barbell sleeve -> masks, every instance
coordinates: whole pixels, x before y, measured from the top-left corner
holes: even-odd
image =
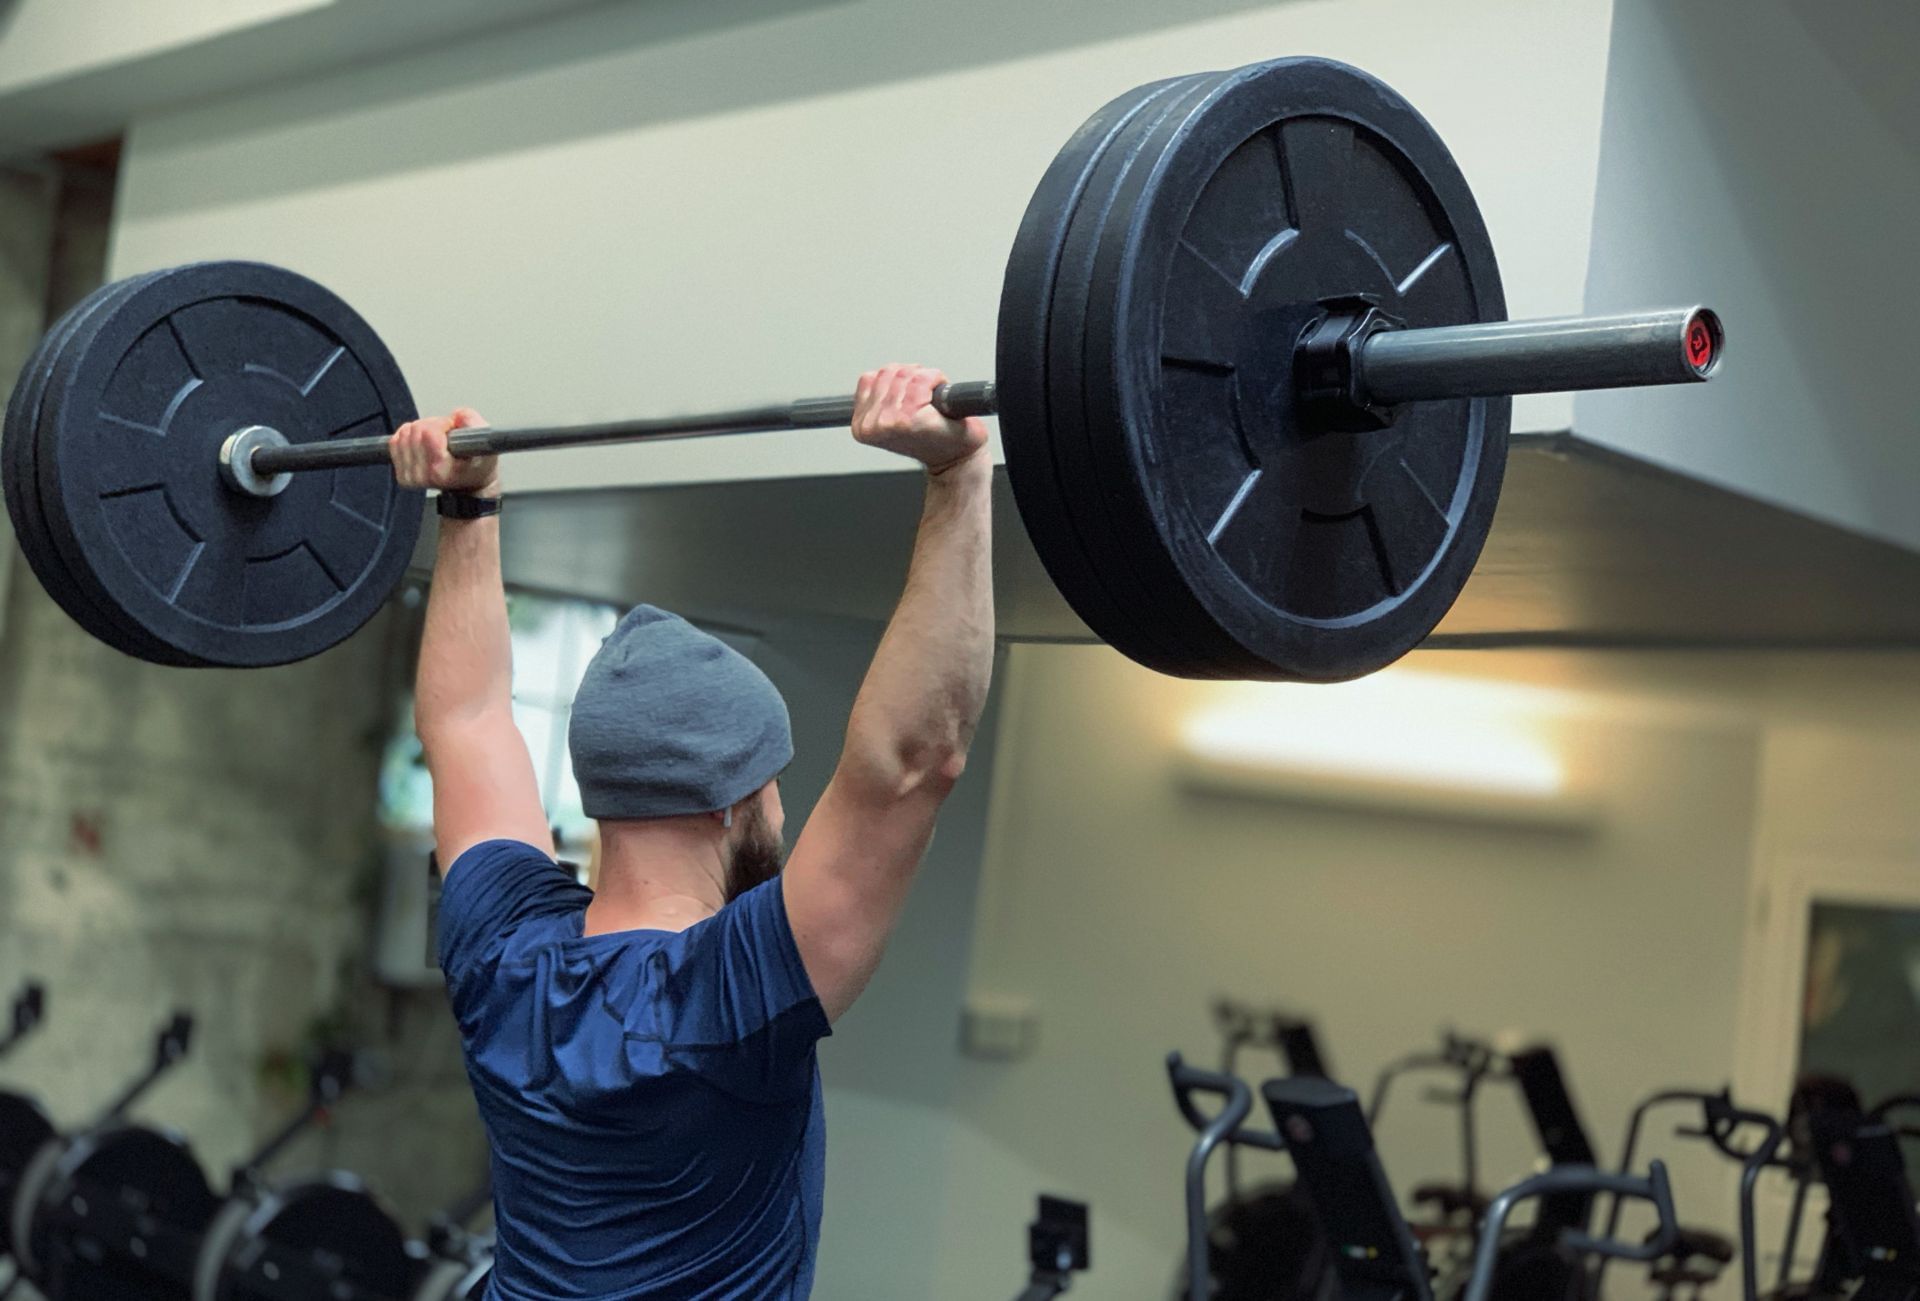
[[[1688,383],[1707,380],[1718,366],[1725,338],[1717,316],[1705,307],[1692,307],[1596,317],[1568,317],[1410,329],[1383,329],[1365,339],[1358,352],[1355,386],[1366,405],[1385,408],[1414,401]]]

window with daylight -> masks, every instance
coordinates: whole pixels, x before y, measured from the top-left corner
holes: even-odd
[[[513,648],[513,713],[527,744],[538,779],[543,803],[564,847],[583,845],[592,828],[581,809],[579,791],[571,770],[566,741],[572,699],[590,659],[618,621],[619,610],[601,603],[509,592],[507,601]],[[432,828],[432,787],[413,725],[410,694],[387,746],[381,778],[381,821],[390,829],[425,832]]]

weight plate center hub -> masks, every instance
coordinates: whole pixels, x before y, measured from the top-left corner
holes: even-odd
[[[1331,518],[1348,516],[1365,509],[1367,473],[1381,456],[1395,450],[1405,436],[1391,424],[1379,429],[1337,429],[1316,427],[1298,417],[1295,367],[1303,337],[1326,314],[1312,296],[1317,286],[1333,283],[1348,285],[1347,296],[1377,304],[1395,301],[1395,286],[1386,270],[1354,238],[1288,230],[1276,237],[1266,255],[1248,271],[1257,278],[1247,288],[1234,381],[1233,405],[1249,462],[1261,471],[1286,473],[1295,479],[1301,512]]]
[[[1304,334],[1327,315],[1327,304],[1364,301],[1405,327],[1456,325],[1498,316],[1498,289],[1475,283],[1492,275],[1464,245],[1454,206],[1436,187],[1436,162],[1356,116],[1311,108],[1262,125],[1237,139],[1211,173],[1182,224],[1168,266],[1161,359],[1172,424],[1224,423],[1237,432],[1238,454],[1194,458],[1179,477],[1189,518],[1211,551],[1264,605],[1312,626],[1340,626],[1389,612],[1421,585],[1458,534],[1474,496],[1488,487],[1478,472],[1488,433],[1484,406],[1466,399],[1407,404],[1380,428],[1337,427],[1302,410],[1296,388],[1296,353]]]

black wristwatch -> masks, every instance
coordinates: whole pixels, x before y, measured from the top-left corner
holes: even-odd
[[[501,509],[501,499],[497,497],[488,497],[466,492],[444,491],[437,495],[436,510],[442,518],[465,520],[482,518],[498,514]]]

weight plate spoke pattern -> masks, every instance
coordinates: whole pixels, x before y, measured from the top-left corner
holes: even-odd
[[[56,372],[42,430],[39,478],[55,545],[83,585],[148,639],[208,665],[255,666],[302,659],[341,641],[373,614],[398,582],[418,534],[421,494],[400,490],[383,464],[300,474],[280,495],[264,499],[233,492],[220,478],[217,450],[229,435],[247,425],[266,425],[296,443],[389,432],[416,415],[412,400],[390,356],[366,324],[334,295],[294,273],[250,263],[207,263],[179,269],[133,289],[104,309]]]
[[[1398,310],[1409,323],[1416,321],[1449,322],[1454,313],[1454,305],[1472,296],[1473,288],[1467,277],[1466,270],[1450,245],[1436,245],[1395,284]]]
[[[1279,600],[1300,589],[1302,577],[1310,581],[1312,575],[1300,575],[1297,557],[1302,546],[1313,546],[1312,536],[1324,536],[1336,521],[1314,517],[1302,508],[1288,476],[1254,469],[1235,484],[1223,484],[1219,490],[1232,486],[1233,493],[1207,530],[1209,547],[1238,572],[1249,576]]]
[[[1191,501],[1202,520],[1209,520],[1207,531],[1209,538],[1228,528],[1244,507],[1262,475],[1259,459],[1242,438],[1234,437],[1192,439],[1183,445],[1181,473],[1190,476]],[[1168,409],[1178,428],[1238,429],[1239,423],[1232,372],[1212,370],[1185,365],[1169,365],[1165,374]]]
[[[1220,263],[1199,253],[1191,244],[1183,243],[1175,251],[1175,274],[1192,292],[1169,304],[1161,347],[1162,360],[1170,364],[1225,378],[1233,375],[1243,345],[1241,337],[1243,295],[1236,279],[1220,269]]]
[[[198,665],[201,660],[154,637],[125,616],[88,570],[72,565],[58,509],[48,506],[47,489],[57,448],[53,412],[58,385],[95,338],[102,323],[132,292],[174,272],[163,271],[135,277],[108,287],[97,309],[80,322],[56,357],[51,358],[38,414],[33,463],[33,492],[69,598],[80,611],[80,621],[103,640],[125,652],[157,662],[185,666]],[[148,477],[137,472],[131,478]]]
[[[1382,598],[1401,595],[1415,584],[1433,556],[1444,546],[1453,522],[1446,502],[1423,483],[1411,464],[1402,456],[1390,455],[1372,463],[1361,483],[1361,493],[1367,503],[1363,509],[1379,562]],[[1321,617],[1337,618],[1340,613],[1336,599]]]
[[[1289,189],[1277,133],[1267,133],[1229,155],[1203,193],[1176,251],[1198,259],[1213,270],[1224,288],[1237,295],[1244,294],[1243,279],[1289,246],[1298,235],[1302,223],[1289,201]],[[1200,284],[1199,268],[1188,268],[1182,273]]]
[[[1293,354],[1298,339],[1334,299],[1366,299],[1410,327],[1504,319],[1505,306],[1490,242],[1464,179],[1436,135],[1411,107],[1370,76],[1331,61],[1296,58],[1235,71],[1185,116],[1164,122],[1115,200],[1088,282],[1085,343],[1087,456],[1119,555],[1146,592],[1146,603],[1182,629],[1207,672],[1276,679],[1341,680],[1383,667],[1416,645],[1449,609],[1476,560],[1497,503],[1510,409],[1508,398],[1409,404],[1387,428],[1354,433],[1311,427],[1294,400]]]
[[[1252,152],[1263,158],[1278,155],[1284,182],[1288,225],[1314,238],[1344,239],[1350,231],[1356,143],[1354,122],[1338,116],[1310,115],[1283,121],[1252,143]],[[1223,166],[1208,187],[1239,193],[1240,169]],[[1254,177],[1254,184],[1263,189],[1271,184],[1270,178]],[[1231,223],[1231,213],[1222,213],[1216,197],[1214,211]]]

